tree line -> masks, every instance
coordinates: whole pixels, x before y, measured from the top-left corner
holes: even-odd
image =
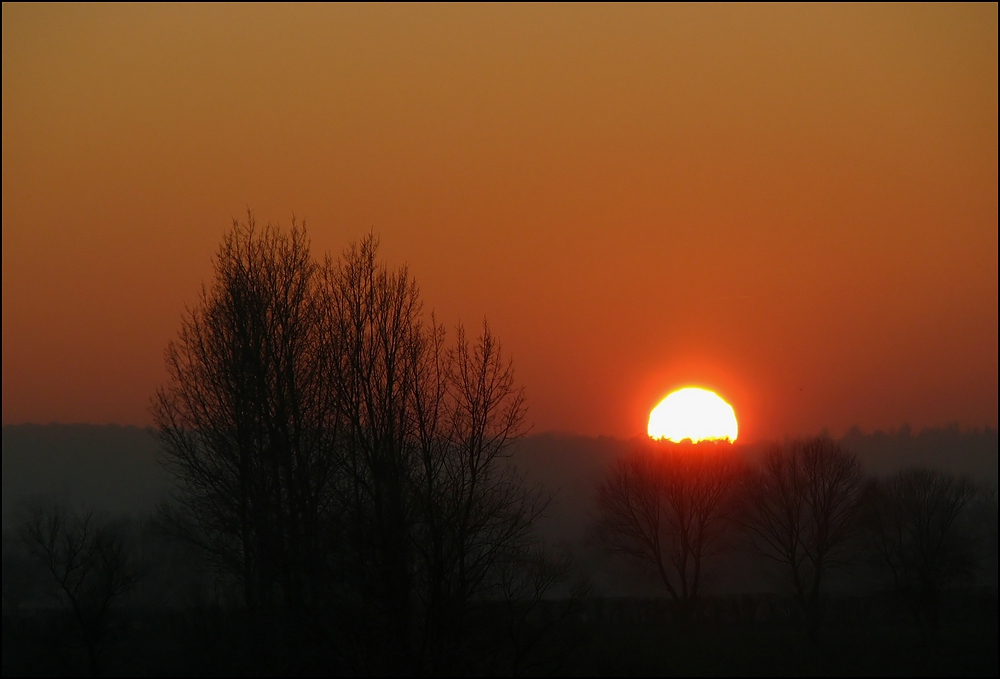
[[[777,443],[754,465],[735,454],[728,442],[681,443],[653,442],[616,462],[598,489],[602,541],[611,551],[621,553],[653,572],[674,602],[681,620],[688,619],[698,606],[704,567],[721,555],[747,549],[777,565],[803,614],[809,636],[815,638],[822,620],[824,589],[832,572],[851,567],[866,566],[906,608],[923,637],[932,640],[937,632],[943,596],[952,586],[968,581],[997,550],[997,489],[984,488],[964,478],[920,468],[909,468],[887,478],[866,477],[856,456],[825,435]]]

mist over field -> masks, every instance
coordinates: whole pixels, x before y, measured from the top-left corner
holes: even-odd
[[[158,462],[158,443],[152,429],[111,425],[15,425],[3,427],[3,524],[5,532],[18,521],[25,507],[35,503],[60,502],[96,510],[108,516],[153,517],[159,504],[169,503],[173,482]],[[616,460],[638,447],[641,441],[547,433],[527,436],[512,445],[510,461],[533,487],[542,488],[550,500],[534,529],[544,542],[572,558],[575,577],[585,580],[592,594],[612,597],[663,596],[659,582],[637,575],[625,561],[609,556],[593,534],[600,514],[596,501],[597,487]],[[886,476],[915,465],[971,478],[987,486],[996,486],[998,463],[998,434],[991,429],[961,431],[956,426],[912,432],[907,426],[895,431],[867,433],[852,428],[840,441],[859,456],[868,474]],[[714,594],[783,592],[780,576],[745,553],[736,552],[707,572],[708,591]],[[734,451],[752,463],[760,459],[772,443],[736,444]]]
[[[17,520],[19,506],[33,502],[54,500],[93,508],[110,515],[150,516],[160,503],[169,502],[173,481],[158,462],[158,443],[152,429],[111,425],[27,425],[3,426],[3,523],[5,530]],[[587,562],[599,557],[587,534],[597,520],[596,488],[615,460],[638,447],[641,441],[548,433],[527,436],[512,444],[510,460],[532,486],[541,487],[552,498],[537,525],[538,534],[549,544],[569,549]],[[857,454],[869,475],[886,476],[915,465],[971,478],[981,483],[995,486],[998,472],[998,433],[994,429],[966,430],[953,426],[912,432],[907,426],[894,431],[865,433],[853,428],[840,440],[847,449]],[[626,572],[608,574],[585,565],[582,569],[602,591],[612,595],[631,593],[628,583],[616,582],[614,577],[630,578]],[[763,456],[771,443],[737,444],[734,450],[752,462]],[[743,567],[733,569],[726,580],[735,580],[735,589],[759,589],[760,583],[747,578]],[[727,592],[734,588],[732,582],[714,583]]]

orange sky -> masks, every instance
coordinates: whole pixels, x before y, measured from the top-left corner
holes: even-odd
[[[648,411],[669,389],[691,383],[716,388],[736,409],[743,441],[821,430],[947,424],[998,426],[997,6],[293,6],[137,6],[17,5],[3,3],[3,422],[149,423],[148,398],[164,377],[162,351],[205,280],[221,235],[250,205],[261,222],[305,218],[320,254],[375,230],[391,263],[407,262],[439,318],[476,324],[486,314],[510,352],[527,393],[533,430],[633,436],[644,432]]]

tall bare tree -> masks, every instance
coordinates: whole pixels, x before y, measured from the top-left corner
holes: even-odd
[[[890,478],[871,482],[866,495],[868,545],[877,564],[891,586],[904,600],[922,634],[931,637],[937,633],[942,596],[949,587],[972,573],[976,565],[977,539],[970,513],[978,494],[978,486],[966,479],[957,479],[944,473],[916,468],[905,470]]]
[[[739,486],[744,467],[729,445],[704,442],[697,444],[653,444],[618,461],[597,490],[604,532],[608,544],[613,550],[631,556],[652,567],[677,605],[682,617],[689,615],[702,587],[703,567],[718,551],[737,505]]]
[[[443,354],[434,348],[428,353],[415,411],[419,427],[420,464],[414,481],[420,516],[416,536],[421,601],[430,631],[424,648],[434,669],[441,668],[441,658],[450,656],[461,641],[467,609],[476,598],[490,593],[505,596],[503,585],[517,568],[534,569],[539,557],[530,547],[532,524],[546,504],[540,492],[525,486],[517,472],[506,462],[508,445],[523,432],[524,392],[515,385],[511,362],[504,357],[499,343],[485,322],[480,336],[471,343],[460,325],[454,347]],[[436,337],[433,327],[428,337]]]
[[[775,446],[767,455],[761,468],[748,478],[746,486],[747,511],[744,516],[753,544],[761,554],[784,565],[796,597],[806,613],[809,634],[816,635],[820,622],[822,585],[828,570],[843,564],[848,555],[848,547],[858,528],[859,501],[863,478],[860,462],[827,436],[798,440]]]
[[[251,218],[246,224],[235,223],[216,259],[216,281],[184,319],[179,339],[166,351],[171,383],[159,393],[154,407],[167,465],[179,479],[181,509],[173,523],[196,526],[189,533],[243,584],[246,604],[262,611],[281,606],[298,620],[305,604],[319,596],[323,610],[339,610],[344,637],[356,641],[347,668],[362,672],[399,673],[421,669],[450,670],[437,663],[463,634],[461,620],[478,598],[501,593],[504,568],[531,558],[531,524],[543,505],[505,461],[508,446],[522,431],[525,397],[514,381],[512,366],[488,326],[471,342],[460,326],[452,345],[433,316],[425,320],[418,288],[405,267],[393,270],[380,261],[374,235],[348,247],[340,258],[314,263],[303,230],[258,229]]]
[[[365,607],[379,612],[379,626],[389,631],[395,666],[379,668],[390,672],[426,662],[436,667],[462,631],[461,619],[470,602],[493,586],[501,561],[525,553],[533,521],[541,507],[537,493],[529,492],[504,461],[508,445],[520,434],[524,413],[524,393],[515,386],[512,367],[487,325],[473,344],[459,326],[454,346],[446,346],[444,329],[432,318],[424,322],[418,290],[405,268],[392,271],[377,260],[378,240],[370,236],[324,267],[323,299],[325,343],[333,359],[331,367],[341,428],[336,444],[340,470],[336,500],[349,554],[346,567],[360,568],[346,578]],[[413,638],[413,629],[421,629],[420,639]],[[413,617],[418,606],[420,622]]]
[[[351,245],[339,260],[328,260],[323,268],[322,301],[324,346],[331,359],[329,370],[333,387],[332,402],[343,425],[334,443],[338,465],[334,495],[338,525],[344,546],[342,583],[351,591],[345,591],[388,636],[389,657],[377,650],[374,659],[399,665],[371,668],[375,671],[401,671],[411,663],[413,547],[410,530],[416,519],[411,490],[413,473],[418,461],[413,406],[422,347],[421,306],[418,289],[405,268],[393,272],[378,260],[378,241],[371,235],[360,243]]]
[[[242,584],[245,601],[252,608],[272,609],[276,591],[285,605],[302,606],[323,570],[323,517],[330,510],[328,488],[335,464],[328,445],[338,428],[319,328],[316,264],[312,261],[305,232],[297,227],[286,233],[272,226],[258,227],[250,215],[246,223],[234,222],[216,257],[214,285],[203,290],[199,303],[184,316],[179,337],[165,352],[170,381],[156,396],[153,407],[167,467],[177,477],[180,512],[173,515],[175,526],[194,526],[184,533],[199,543]]]
[[[137,564],[127,550],[121,536],[110,526],[97,519],[92,512],[76,513],[61,506],[32,508],[20,529],[20,538],[51,578],[55,588],[55,595],[64,608],[87,651],[90,673],[99,676],[99,650],[110,629],[113,605],[124,595],[134,588],[139,576]]]

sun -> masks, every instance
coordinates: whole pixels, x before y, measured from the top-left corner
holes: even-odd
[[[738,426],[733,407],[712,391],[695,387],[687,387],[671,393],[658,404],[650,413],[648,425],[648,436],[653,439],[666,439],[677,443],[689,438],[693,443],[704,440],[728,440],[734,443],[738,434]]]

